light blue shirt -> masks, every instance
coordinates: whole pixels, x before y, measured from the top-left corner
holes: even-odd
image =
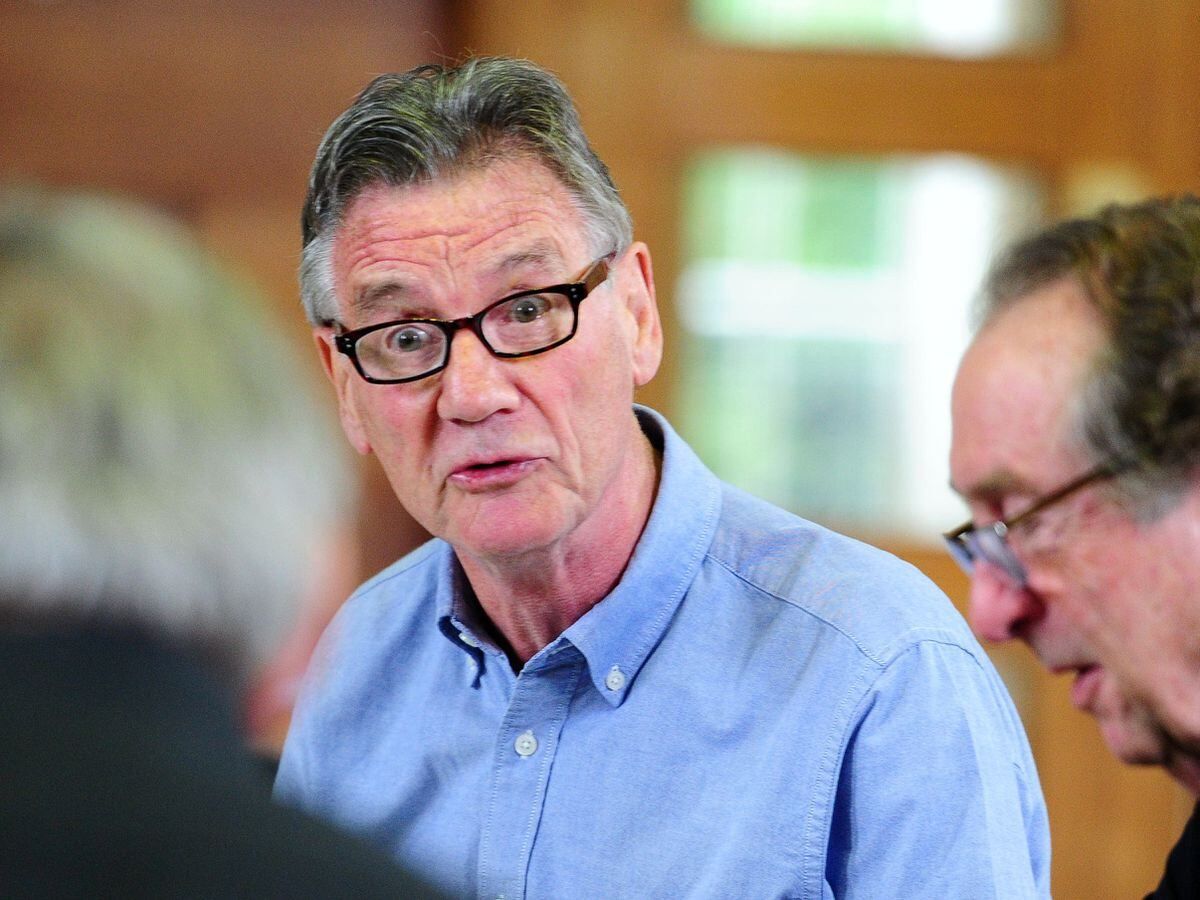
[[[278,795],[369,837],[415,872],[457,896],[518,898],[1021,898],[1049,896],[1049,841],[1044,803],[1024,732],[1002,682],[950,603],[914,568],[878,550],[824,529],[721,483],[658,415],[639,408],[642,427],[663,452],[662,478],[652,515],[620,584],[516,674],[468,613],[462,572],[449,545],[435,539],[371,579],[348,602],[324,637],[294,717],[276,782]]]

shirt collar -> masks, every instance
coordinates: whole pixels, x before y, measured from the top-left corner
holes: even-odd
[[[681,600],[694,579],[714,536],[720,510],[721,484],[660,414],[639,405],[635,410],[643,430],[654,445],[662,449],[662,472],[652,513],[623,576],[612,592],[566,631],[562,638],[570,641],[586,657],[595,689],[613,705],[619,705],[630,691],[640,671],[661,640]]]
[[[610,593],[529,662],[550,657],[570,643],[585,657],[595,690],[613,706],[618,706],[628,694],[641,669],[659,643],[712,542],[720,511],[721,484],[660,414],[646,407],[634,406],[643,433],[662,454],[662,471],[652,512],[622,578]],[[444,544],[436,602],[440,628],[447,637],[476,659],[476,684],[483,671],[485,652],[501,652],[491,647],[480,624],[472,619],[465,576],[450,546]]]
[[[437,565],[440,570],[436,583],[435,607],[437,612],[439,628],[450,641],[473,658],[475,665],[474,686],[478,686],[485,667],[485,654],[489,652],[501,657],[503,652],[486,637],[486,629],[477,617],[467,599],[471,588],[451,546],[443,541]]]

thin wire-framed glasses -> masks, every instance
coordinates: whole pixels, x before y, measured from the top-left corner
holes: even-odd
[[[1008,541],[1009,532],[1038,513],[1085,487],[1098,481],[1113,477],[1130,467],[1126,465],[1106,463],[1096,467],[1036,500],[1031,506],[1013,517],[978,526],[970,520],[954,530],[945,533],[943,537],[951,555],[968,575],[973,575],[975,564],[981,559],[999,569],[1020,588],[1027,584],[1027,574]]]
[[[436,374],[448,365],[453,337],[460,328],[469,328],[489,352],[498,358],[513,359],[544,353],[569,341],[577,331],[579,304],[592,292],[608,279],[610,254],[593,262],[578,281],[518,292],[496,301],[474,315],[452,320],[416,318],[394,320],[334,334],[334,342],[338,351],[350,358],[359,375],[369,383],[392,384],[414,381]]]

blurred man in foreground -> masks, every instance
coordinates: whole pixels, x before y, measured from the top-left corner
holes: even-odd
[[[340,515],[347,479],[301,370],[275,326],[167,220],[113,200],[12,189],[0,192],[0,713],[0,890],[4,896],[395,897],[420,887],[400,875],[386,857],[314,820],[270,803],[266,773],[246,751],[237,721],[237,697],[282,638],[322,558],[322,537]]]
[[[981,327],[962,361],[953,394],[952,482],[971,507],[972,521],[947,535],[951,550],[972,576],[970,616],[977,633],[989,640],[1023,639],[1051,671],[1073,675],[1072,703],[1094,716],[1114,755],[1128,763],[1161,765],[1193,793],[1200,793],[1200,201],[1186,197],[1107,208],[1094,218],[1061,223],[1016,245],[995,267],[985,290]],[[1200,897],[1200,826],[1194,816],[1155,897]]]
[[[629,215],[558,79],[522,60],[493,59],[378,78],[331,128],[317,154],[304,219],[303,294],[349,439],[361,453],[375,453],[407,510],[436,538],[369,581],[343,608],[323,642],[280,762],[279,793],[366,834],[453,895],[495,897],[1032,897],[1046,894],[1048,860],[1043,802],[1020,723],[994,671],[949,602],[913,569],[880,552],[827,531],[720,483],[657,412],[633,405],[634,389],[654,377],[663,351],[649,249],[633,239]]]

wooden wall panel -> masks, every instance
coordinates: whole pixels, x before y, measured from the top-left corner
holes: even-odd
[[[306,348],[312,343],[300,309],[295,274],[299,253],[299,215],[311,160],[324,129],[374,74],[408,68],[441,53],[447,44],[445,15],[438,0],[243,0],[160,3],[147,0],[61,0],[56,3],[0,1],[0,26],[5,48],[0,58],[0,178],[122,193],[174,213],[193,226],[216,254],[260,286],[285,325]],[[362,573],[377,570],[423,536],[367,464],[365,470]],[[313,353],[312,375],[321,378]]]
[[[312,157],[326,127],[376,73],[407,69],[441,52],[447,43],[445,16],[438,0],[201,0],[189,3],[163,3],[146,0],[0,0],[0,179],[124,194],[174,214],[192,226],[215,255],[258,285],[284,327],[307,353],[312,341],[299,304],[295,273],[299,254],[299,217]],[[346,575],[322,593],[257,693],[250,711],[257,739],[267,751],[279,748],[290,711],[292,682],[316,632],[357,581],[387,564],[427,535],[403,511],[372,460],[362,462],[362,501],[355,539],[347,541],[334,569]],[[315,353],[311,353],[311,377],[324,385]]]

